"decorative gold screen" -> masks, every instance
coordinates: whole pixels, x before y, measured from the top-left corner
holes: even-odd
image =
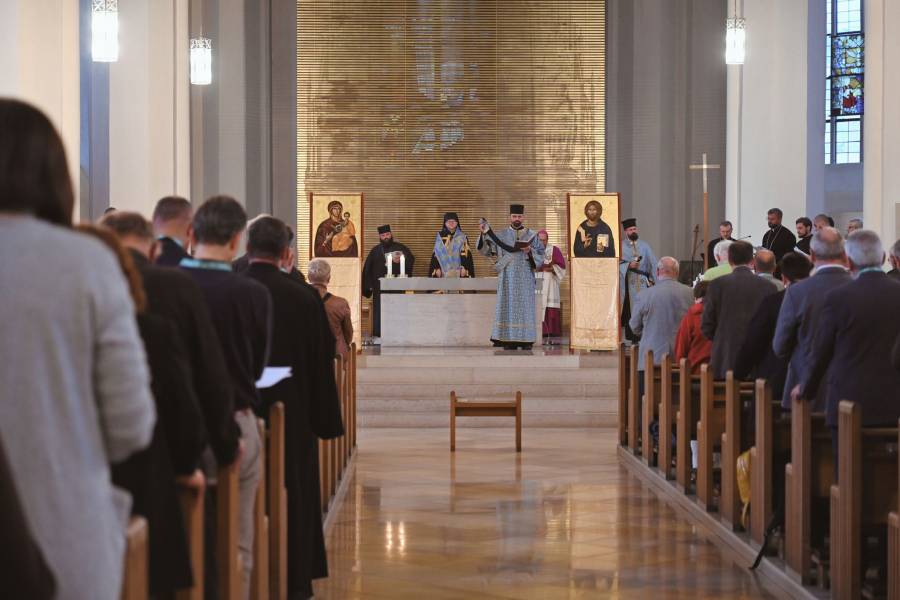
[[[390,222],[396,239],[408,245],[416,256],[415,275],[426,276],[434,241],[445,211],[456,211],[474,246],[479,216],[499,227],[505,224],[510,202],[525,203],[528,226],[549,229],[551,242],[566,248],[566,194],[604,191],[605,5],[603,0],[298,0],[298,253],[304,270],[309,257],[309,193],[365,193],[365,255],[377,239],[376,226]],[[476,254],[476,275],[491,275],[488,262]]]

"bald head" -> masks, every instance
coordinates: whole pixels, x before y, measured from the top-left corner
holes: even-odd
[[[776,266],[776,258],[773,252],[767,249],[757,249],[754,260],[757,273],[767,273],[771,274],[774,273]]]
[[[835,228],[829,226],[825,226],[818,229],[813,236],[810,246],[812,260],[816,264],[826,264],[831,263],[846,264],[846,259],[844,241],[841,235]]]
[[[668,256],[664,256],[657,262],[657,274],[659,279],[674,279],[678,277],[679,271],[679,263],[675,258]]]

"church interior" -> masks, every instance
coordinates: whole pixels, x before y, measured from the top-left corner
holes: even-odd
[[[0,376],[0,595],[8,598],[94,600],[707,598],[900,598],[900,111],[900,1],[868,0],[0,0]]]

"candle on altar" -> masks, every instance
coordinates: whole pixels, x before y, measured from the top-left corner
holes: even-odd
[[[400,277],[407,277],[407,275],[405,269],[405,254],[401,252],[400,255]]]
[[[392,261],[393,253],[386,253],[385,255],[386,263],[385,261],[386,272],[387,270],[386,277],[389,278],[393,278],[392,267]]]

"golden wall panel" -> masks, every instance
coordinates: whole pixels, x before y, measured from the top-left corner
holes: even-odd
[[[508,203],[524,202],[528,226],[548,228],[552,242],[566,247],[566,193],[595,193],[604,191],[605,3],[599,0],[298,0],[298,252],[303,270],[309,257],[309,192],[364,192],[366,253],[377,240],[376,226],[390,222],[397,240],[408,245],[416,256],[415,275],[426,276],[435,236],[445,211],[459,212],[462,226],[474,243],[479,216],[498,226],[506,220]],[[476,275],[489,275],[489,264],[476,254]],[[563,299],[568,297],[568,284],[564,282]]]

